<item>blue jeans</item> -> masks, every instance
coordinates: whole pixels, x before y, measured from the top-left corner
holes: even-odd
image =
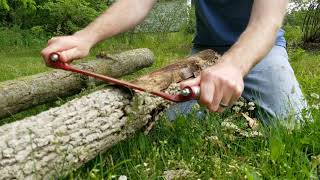
[[[294,72],[288,60],[288,55],[286,49],[280,46],[274,46],[267,56],[254,67],[244,79],[245,88],[242,94],[242,97],[257,104],[258,110],[256,114],[259,120],[262,120],[264,123],[269,124],[271,119],[285,119],[292,115],[298,121],[302,120],[302,111],[307,108],[307,104],[299,86],[299,84],[294,74]],[[198,102],[194,100],[173,105],[166,113],[167,117],[171,120],[173,120],[180,114],[186,115],[192,111],[192,106]],[[194,48],[192,53],[195,53],[203,49]]]

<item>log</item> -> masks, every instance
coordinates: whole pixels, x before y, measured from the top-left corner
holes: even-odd
[[[17,80],[13,80],[0,83],[0,118],[2,118],[14,114],[31,107],[57,99],[57,97],[64,97],[72,95],[93,84],[99,84],[100,82],[87,77],[61,70],[55,70],[31,76],[21,78]],[[148,49],[137,49],[110,56],[100,56],[98,60],[91,61],[87,63],[80,63],[77,67],[98,73],[115,77],[119,77],[136,71],[142,68],[152,65],[154,58],[153,53]]]
[[[122,89],[118,87],[109,87],[106,89],[100,90],[85,96],[70,101],[60,107],[56,107],[32,117],[0,127],[0,179],[54,179],[64,175],[82,165],[114,145],[131,136],[136,132],[150,123],[154,122],[171,103],[160,98],[146,93],[132,93],[126,89]],[[198,74],[205,66],[213,65],[219,56],[211,50],[206,50],[188,58],[182,59],[183,61],[137,79],[133,82],[143,84],[147,81],[153,89],[160,90],[165,89],[170,93],[176,93],[177,89],[177,82],[186,79],[185,74]],[[156,81],[162,78],[165,82]],[[163,75],[170,78],[163,79]],[[188,68],[189,72],[185,72]]]

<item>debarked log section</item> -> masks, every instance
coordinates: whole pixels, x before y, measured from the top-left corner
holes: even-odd
[[[97,84],[100,82],[84,76],[60,70],[54,70],[52,71],[43,73],[18,79],[16,80],[7,81],[0,83],[0,118],[2,118],[14,114],[31,107],[57,99],[59,97],[63,97],[75,94],[91,84]],[[96,60],[76,65],[80,68],[101,74],[108,75],[114,77],[120,77],[124,75],[129,74],[145,67],[151,66],[154,61],[154,54],[148,49],[137,49],[110,56],[104,56]]]
[[[63,175],[87,162],[102,152],[130,136],[148,124],[154,121],[171,103],[158,97],[143,93],[134,93],[118,87],[108,87],[108,89],[100,90],[93,93],[71,101],[59,107],[51,109],[35,116],[0,127],[0,179],[49,179]],[[142,85],[146,85],[154,90],[165,90],[173,94],[177,90],[176,83],[193,76],[208,66],[212,65],[218,60],[218,55],[210,50],[206,50],[195,55],[181,60],[177,63],[164,68],[160,70],[142,77],[135,80],[134,83]]]

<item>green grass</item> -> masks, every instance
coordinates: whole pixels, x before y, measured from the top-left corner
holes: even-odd
[[[320,152],[320,143],[318,140],[320,133],[320,125],[319,121],[309,124],[298,130],[290,131],[284,128],[271,129],[265,128],[263,132],[263,137],[245,138],[236,136],[234,132],[221,127],[222,120],[220,116],[212,114],[206,120],[200,121],[195,118],[180,118],[174,123],[170,123],[163,119],[159,122],[153,131],[148,135],[140,133],[133,138],[121,143],[70,175],[67,179],[71,177],[78,179],[109,179],[113,176],[125,175],[130,179],[160,179],[165,170],[175,170],[180,169],[193,172],[194,176],[189,179],[207,179],[211,178],[216,179],[254,179],[303,179],[316,178],[319,174],[317,167],[319,166],[320,160],[315,158]]]
[[[294,50],[289,54],[292,55],[297,52],[295,51],[300,51],[300,54],[297,60],[291,62],[291,64],[294,70],[300,84],[303,90],[306,95],[310,95],[312,93],[318,93],[319,95],[320,89],[319,83],[320,81],[320,52],[307,52],[303,50],[299,49],[298,50]],[[308,97],[310,101],[311,99],[310,98]]]
[[[24,76],[35,74],[46,71],[50,68],[45,67],[39,53],[39,48],[35,48],[33,49],[14,49],[5,51],[0,53],[0,59],[1,63],[0,70],[0,81],[3,81],[13,79]]]
[[[234,131],[222,126],[222,121],[231,114],[211,114],[202,121],[192,115],[187,118],[181,117],[176,121],[172,123],[163,118],[160,119],[154,129],[147,136],[142,132],[112,148],[62,179],[116,179],[121,175],[125,175],[130,179],[161,179],[165,171],[180,169],[190,173],[189,179],[246,179],[318,179],[320,175],[320,140],[320,112],[313,107],[312,112],[315,121],[293,130],[288,129],[280,125],[276,127],[261,127],[262,137],[245,138]],[[114,38],[94,48],[89,59],[100,51],[115,53],[134,48],[147,47],[152,50],[157,58],[155,64],[151,67],[136,73],[125,78],[130,79],[159,68],[169,63],[173,59],[188,55],[190,49],[192,36],[179,33],[154,35],[150,34],[128,34]],[[40,50],[45,42],[41,42],[37,47],[11,48],[0,52],[0,81],[8,80],[49,70],[43,64],[39,54]],[[320,52],[309,52],[299,49],[290,49],[289,54],[292,59],[291,63],[295,71],[304,93],[311,105],[320,105],[320,100],[310,95],[313,93],[320,94]],[[58,101],[46,104],[5,119],[8,123],[40,112],[52,107],[59,105],[69,99],[62,99]],[[232,122],[240,127],[245,127],[243,119],[233,118]],[[83,94],[88,93],[84,90]]]
[[[98,45],[91,50],[90,56],[86,58],[86,60],[95,59],[95,55],[102,51],[112,54],[121,52],[137,48],[149,48],[154,52],[156,59],[152,67],[143,69],[142,71],[135,73],[133,77],[143,74],[164,66],[174,59],[184,57],[190,52],[192,36],[190,35],[183,35],[180,33],[174,33],[168,34],[162,33],[157,35],[151,34],[136,34],[129,33],[118,36]],[[1,64],[0,69],[0,82],[38,73],[50,70],[44,64],[40,54],[41,49],[45,47],[46,43],[44,39],[42,42],[38,42],[36,46],[24,47],[23,44],[16,45],[13,43],[9,43],[10,47],[4,46],[0,52],[0,60]],[[0,34],[0,40],[1,38],[1,32]]]

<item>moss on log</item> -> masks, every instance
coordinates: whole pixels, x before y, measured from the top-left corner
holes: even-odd
[[[63,97],[75,94],[92,83],[98,84],[99,82],[85,76],[61,70],[55,70],[43,73],[18,79],[0,83],[0,118],[2,118],[34,106],[57,99],[57,97]],[[136,71],[142,68],[152,65],[154,58],[153,53],[148,49],[137,49],[110,56],[106,56],[100,59],[77,65],[80,68],[101,74],[108,75],[114,77],[119,77]]]
[[[59,107],[53,108],[35,116],[0,127],[0,179],[53,179],[59,176],[64,175],[73,169],[77,168],[114,145],[125,139],[156,119],[171,103],[160,98],[144,93],[130,93],[126,90],[115,87],[109,87],[108,89],[104,89],[71,101]],[[165,90],[170,93],[176,93],[177,89],[176,83],[191,77],[185,75],[192,74],[196,74],[206,67],[215,63],[218,57],[213,51],[208,50],[187,58],[182,61],[155,72],[139,78],[133,82],[143,84],[146,82],[155,90]],[[167,82],[161,84],[157,79],[161,79]],[[168,79],[163,79],[163,74],[167,74]]]

